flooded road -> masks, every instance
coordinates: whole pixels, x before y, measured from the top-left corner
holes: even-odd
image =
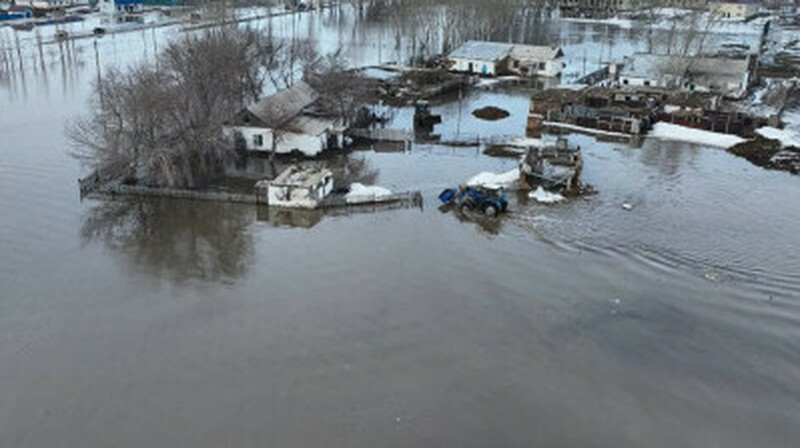
[[[0,446],[244,447],[269,446],[650,446],[791,447],[800,439],[800,181],[787,173],[765,171],[718,149],[646,140],[639,148],[572,135],[569,140],[584,149],[584,179],[600,193],[553,207],[513,200],[513,213],[495,224],[465,221],[437,209],[437,193],[481,171],[506,171],[516,162],[486,157],[475,149],[416,144],[409,152],[361,152],[384,185],[395,190],[422,190],[424,208],[321,218],[299,228],[270,220],[252,206],[169,200],[79,201],[76,180],[83,171],[69,155],[63,124],[86,109],[89,84],[97,75],[91,39],[61,57],[57,46],[45,51],[44,70],[32,55],[24,70],[0,86]],[[528,100],[524,93],[495,90],[433,108],[450,116],[436,131],[450,137],[488,132],[523,135]],[[111,35],[97,42],[102,67],[143,59],[178,30]],[[512,113],[490,127],[469,114],[489,102]]]

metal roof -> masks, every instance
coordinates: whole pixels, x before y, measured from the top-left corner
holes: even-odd
[[[493,42],[473,41],[467,41],[450,54],[450,58],[469,59],[492,62],[496,62],[508,56],[513,47],[513,44]]]
[[[302,81],[289,88],[278,92],[263,99],[248,107],[249,112],[256,116],[266,125],[270,127],[278,127],[300,114],[304,109],[314,103],[318,98],[318,96],[311,86]]]
[[[530,60],[535,61],[549,61],[563,56],[563,53],[560,48],[556,47],[543,46],[523,45],[516,45],[515,43],[509,55],[514,59],[522,61]]]
[[[739,81],[749,71],[749,60],[718,57],[685,57],[666,55],[658,55],[646,53],[637,53],[627,59],[620,73],[622,77],[646,78],[679,77],[690,77],[697,80],[703,79],[723,81]]]

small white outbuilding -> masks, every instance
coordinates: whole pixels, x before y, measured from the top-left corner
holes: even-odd
[[[328,168],[304,168],[297,166],[289,166],[278,177],[270,181],[260,181],[255,185],[259,196],[266,196],[267,205],[271,207],[303,208],[310,209],[317,208],[326,197],[332,192],[334,183],[333,174]]]

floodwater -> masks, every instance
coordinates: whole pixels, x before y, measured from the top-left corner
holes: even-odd
[[[85,110],[90,81],[97,77],[93,41],[84,40],[67,47],[45,46],[41,65],[35,48],[24,56],[25,69],[0,84],[0,412],[0,447],[100,446],[141,447],[380,446],[794,447],[800,438],[800,181],[789,174],[763,170],[718,149],[646,140],[639,148],[570,135],[584,149],[584,179],[600,193],[551,207],[515,200],[512,214],[496,223],[473,222],[436,209],[437,192],[478,172],[513,169],[514,161],[484,157],[477,149],[416,145],[408,152],[362,152],[382,184],[396,190],[422,190],[424,208],[319,217],[292,226],[250,206],[169,200],[80,201],[76,181],[82,169],[67,153],[64,122]],[[436,130],[447,137],[492,129],[468,113],[490,101],[512,112],[495,126],[504,134],[524,134],[526,94],[496,90],[433,108],[458,115]],[[97,42],[101,68],[144,59],[177,28],[107,36]]]

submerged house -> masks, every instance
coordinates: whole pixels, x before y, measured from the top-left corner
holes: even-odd
[[[559,76],[565,66],[563,51],[557,47],[522,45],[514,45],[509,56],[508,71],[515,74],[523,76],[531,76],[554,77]]]
[[[280,91],[257,102],[237,114],[233,121],[225,125],[223,131],[226,135],[234,139],[243,150],[261,152],[274,152],[278,154],[287,154],[297,152],[307,156],[315,156],[326,150],[341,148],[343,144],[343,129],[341,120],[316,113],[313,107],[319,97],[312,87],[304,82],[299,82],[290,88]]]
[[[580,147],[570,147],[565,139],[559,138],[554,145],[530,147],[520,163],[520,187],[531,190],[541,187],[551,191],[555,189],[566,192],[575,192],[580,186],[580,175],[582,168],[582,159]]]
[[[449,67],[451,71],[490,76],[494,76],[504,71],[513,45],[505,43],[473,41],[468,41],[452,52],[448,57]]]
[[[647,53],[637,53],[628,58],[619,73],[619,84],[623,87],[648,90],[652,89],[719,94],[725,97],[737,99],[746,96],[750,87],[756,79],[756,58],[751,55],[741,58],[713,57],[687,57],[668,55],[659,55]]]
[[[511,74],[525,76],[539,76],[554,77],[559,75],[564,67],[563,58],[563,53],[560,48],[542,46],[522,45],[496,42],[468,41],[448,55],[448,67],[450,71],[488,76]]]
[[[143,9],[143,0],[98,0],[98,6],[101,12],[106,15],[119,15],[140,13]]]
[[[322,202],[333,190],[334,179],[331,170],[324,168],[304,168],[294,165],[287,168],[276,178],[270,181],[261,181],[256,184],[256,188],[259,197],[266,197],[266,204],[271,207],[283,207],[312,209],[318,207]]]

